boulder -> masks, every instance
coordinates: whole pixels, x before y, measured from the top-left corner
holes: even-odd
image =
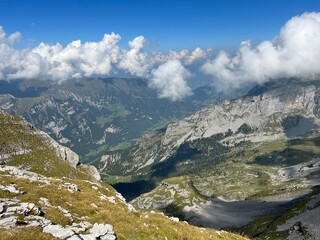
[[[91,165],[87,165],[81,164],[81,167],[87,171],[94,180],[99,181],[101,180],[101,177],[99,172],[96,167],[95,167]]]
[[[17,218],[13,216],[8,216],[10,217],[6,217],[2,219],[0,219],[0,227],[6,228],[10,228],[15,226],[17,221]]]
[[[67,227],[65,228],[59,225],[49,225],[45,227],[44,226],[43,231],[44,233],[48,233],[54,236],[55,237],[62,239],[66,239],[74,235],[76,233],[71,229],[73,228]]]
[[[114,234],[112,225],[108,224],[99,224],[95,223],[92,228],[91,228],[89,232],[95,236],[97,238],[98,238],[105,235],[109,233],[110,234]]]

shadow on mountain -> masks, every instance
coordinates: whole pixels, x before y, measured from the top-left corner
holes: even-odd
[[[287,138],[291,138],[299,136],[309,132],[314,128],[315,124],[314,119],[312,118],[306,118],[305,116],[301,115],[291,115],[282,120],[282,122],[281,124],[283,128],[285,134]]]
[[[152,166],[151,177],[162,178],[166,178],[170,177],[173,173],[177,173],[179,169],[179,163],[183,162],[189,159],[191,159],[196,155],[201,153],[198,149],[190,147],[189,144],[185,143],[187,144],[182,144],[176,152],[165,161],[161,162],[158,163]]]
[[[173,217],[178,217],[180,221],[186,220],[185,219],[183,213],[182,214],[183,209],[182,207],[177,205],[173,203],[171,203],[165,207],[162,211],[166,216]]]
[[[260,221],[259,222],[259,218],[252,222],[251,222],[247,225],[241,226],[243,227],[229,227],[223,228],[223,230],[230,231],[246,236],[251,238],[258,239],[260,235],[266,232],[272,231],[273,232],[272,226],[277,220],[283,216],[283,212],[282,214],[278,214],[271,216],[269,216],[269,220],[268,220],[263,216],[262,216],[264,223],[265,224],[261,224],[257,225]],[[290,201],[284,202],[283,206],[284,214],[289,210],[293,208],[297,208],[301,209],[306,203],[306,200],[311,198],[315,195],[319,194],[320,190],[320,186],[318,185],[313,187],[312,188],[311,193],[306,194],[296,198]],[[297,211],[297,215],[299,214]]]
[[[178,164],[187,160],[191,158],[195,155],[200,153],[200,151],[196,149],[192,148],[187,144],[182,144],[179,148],[174,155],[173,155],[167,160],[163,162],[158,163],[152,166],[151,173],[149,176],[144,179],[140,179],[129,183],[117,183],[112,186],[125,197],[127,201],[130,201],[144,193],[149,192],[155,188],[156,188],[158,182],[166,178],[171,177],[178,174],[179,172],[178,168]]]
[[[27,86],[22,80],[6,81],[0,80],[0,94],[10,94],[16,97],[22,98],[33,97],[38,97],[44,92],[48,90],[48,87],[44,87],[37,86],[39,87],[31,86]]]
[[[116,190],[124,196],[127,201],[128,202],[139,196],[144,193],[152,191],[157,186],[155,181],[151,179],[147,179],[149,180],[138,180],[133,182],[127,183],[119,183],[112,185]]]
[[[305,139],[297,138],[288,140],[287,142],[287,146],[302,145],[313,145],[317,147],[320,147],[320,136],[318,137],[311,138]]]
[[[318,155],[313,153],[313,152],[295,149],[289,147],[281,151],[274,151],[257,156],[252,163],[257,164],[264,166],[289,166],[298,164],[309,161],[313,158],[317,157]]]
[[[179,217],[180,220],[186,220],[190,224],[200,227],[212,228],[219,229],[229,227],[239,227],[249,223],[261,217],[268,216],[273,216],[275,219],[283,214],[296,204],[305,198],[305,196],[301,196],[294,199],[286,201],[266,201],[252,200],[232,201],[230,202],[215,198],[211,199],[205,204],[199,205],[197,209],[189,211],[187,215],[183,215],[181,208],[173,203],[168,205],[163,211],[167,216]]]

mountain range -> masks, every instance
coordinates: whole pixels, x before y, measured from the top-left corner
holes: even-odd
[[[35,126],[43,130],[60,143],[71,148],[79,154],[82,162],[93,163],[100,160],[102,155],[110,151],[127,148],[147,130],[159,128],[184,117],[210,103],[226,97],[233,97],[234,91],[228,95],[218,93],[214,88],[207,86],[196,89],[193,95],[184,101],[174,102],[157,97],[157,93],[149,88],[146,79],[109,78],[105,79],[96,78],[92,79],[69,80],[59,84],[43,81],[0,81],[0,108],[11,114],[20,115]]]
[[[0,107],[11,114],[20,114],[34,126],[45,131],[62,144],[81,155],[74,166],[79,165],[79,160],[84,163],[94,165],[105,182],[112,183],[114,188],[122,194],[130,204],[142,214],[153,212],[162,212],[173,219],[178,218],[196,226],[227,230],[258,239],[314,239],[318,236],[320,196],[319,188],[320,170],[320,142],[319,138],[320,122],[320,81],[316,79],[290,78],[292,79],[276,79],[254,87],[245,93],[246,89],[222,94],[210,87],[204,87],[194,90],[193,96],[182,102],[172,102],[157,98],[156,93],[149,90],[146,82],[142,79],[85,79],[67,82],[60,85],[46,85],[40,81],[30,83],[22,81],[4,83],[0,97]],[[97,176],[97,171],[92,167],[91,172]],[[63,153],[60,157],[72,155]]]

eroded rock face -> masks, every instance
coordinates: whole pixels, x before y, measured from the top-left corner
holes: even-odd
[[[88,227],[81,223],[79,224],[74,224],[73,226],[69,226],[63,227],[59,225],[49,225],[43,228],[43,232],[48,233],[60,239],[66,239],[70,240],[83,239],[94,240],[98,239],[103,240],[115,240],[116,238],[114,234],[112,225],[108,224],[99,224],[95,223],[90,230],[88,234],[83,234],[79,233],[82,232],[89,228]]]
[[[142,168],[152,164],[166,160],[175,154],[176,150],[186,142],[204,138],[208,138],[220,133],[223,134],[232,133],[220,141],[227,146],[233,146],[242,141],[259,142],[271,141],[279,139],[290,139],[311,132],[319,131],[320,125],[319,112],[320,86],[310,85],[288,84],[281,87],[277,88],[255,95],[250,95],[230,101],[226,100],[205,108],[184,119],[168,125],[165,131],[152,134],[145,134],[130,152],[130,163],[124,162],[122,167],[130,168],[129,172],[137,172]]]
[[[77,154],[67,147],[61,145],[53,139],[47,134],[39,130],[39,134],[43,135],[44,137],[48,139],[48,143],[50,147],[54,149],[55,153],[62,159],[68,162],[69,165],[75,168],[80,167],[84,168],[87,172],[94,180],[98,181],[102,180],[99,172],[95,166],[89,165],[81,164],[79,157]]]
[[[80,164],[80,160],[78,155],[69,148],[61,145],[53,139],[46,133],[42,131],[38,130],[38,134],[42,135],[48,140],[48,144],[50,148],[54,149],[55,152],[57,156],[66,161],[70,164],[69,165],[75,168]]]
[[[254,129],[254,135],[247,137],[254,141],[260,141],[272,136],[277,138],[286,137],[287,132],[281,122],[290,115],[302,116],[310,121],[303,121],[304,119],[300,119],[300,131],[294,131],[295,135],[303,134],[320,123],[313,111],[315,104],[316,87],[312,85],[304,87],[297,85],[290,85],[281,88],[275,89],[257,96],[250,96],[231,101],[224,101],[206,108],[180,121],[169,125],[162,139],[162,144],[170,148],[177,147],[184,142],[201,138],[207,138],[219,133],[224,133],[230,130],[235,133],[244,123]]]

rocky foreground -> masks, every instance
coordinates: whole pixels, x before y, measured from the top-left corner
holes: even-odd
[[[41,196],[36,204],[31,202],[23,201],[15,197],[11,198],[0,198],[0,228],[12,229],[17,227],[21,228],[32,227],[39,227],[43,233],[51,234],[54,237],[61,239],[76,240],[90,239],[113,240],[117,238],[114,234],[112,225],[108,224],[94,223],[92,224],[87,221],[87,217],[83,216],[81,217],[60,206],[52,205],[48,199]],[[63,189],[68,191],[72,194],[80,190],[76,184],[65,181],[61,181],[47,178],[41,175],[9,166],[0,166],[1,182],[3,182],[5,178],[10,179],[14,177],[16,180],[25,181],[29,183],[37,183],[37,187],[43,188],[54,185],[54,182],[58,183],[58,189],[61,190]],[[0,185],[0,189],[10,195],[22,195],[26,193],[25,191],[17,189],[17,184],[12,184],[6,185]],[[69,223],[67,224],[59,224],[45,217],[48,210],[53,211],[57,213]],[[113,203],[116,201],[114,197],[108,197],[102,194],[101,193],[100,198]],[[88,182],[95,189],[102,185],[92,182]],[[115,195],[122,201],[124,201],[120,195]],[[92,204],[92,207],[98,207]]]

